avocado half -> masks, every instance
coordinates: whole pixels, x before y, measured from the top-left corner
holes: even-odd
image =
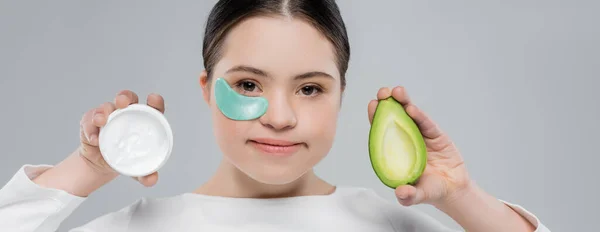
[[[407,184],[414,185],[425,169],[427,162],[427,153],[424,139],[419,129],[416,124],[406,112],[401,104],[392,97],[390,97],[379,101],[378,105],[375,111],[369,134],[369,154],[372,167],[374,171],[382,183],[391,188],[397,188],[398,186]]]

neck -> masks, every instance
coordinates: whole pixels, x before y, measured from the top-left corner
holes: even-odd
[[[217,196],[241,198],[275,198],[301,196],[314,195],[327,195],[335,192],[335,187],[316,176],[312,169],[299,178],[287,184],[275,185],[262,183],[253,179],[241,171],[225,159],[223,159],[220,164],[215,174],[204,184],[195,190],[194,193],[199,194]]]

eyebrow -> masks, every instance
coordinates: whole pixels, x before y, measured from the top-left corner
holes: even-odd
[[[267,72],[263,70],[254,67],[243,65],[239,65],[233,67],[226,71],[226,73],[241,72],[246,72],[261,76],[263,77],[272,78],[272,76]],[[294,78],[294,80],[299,80],[306,79],[319,76],[334,79],[336,79],[332,76],[324,72],[318,71],[312,71],[310,72],[309,72],[297,75]]]

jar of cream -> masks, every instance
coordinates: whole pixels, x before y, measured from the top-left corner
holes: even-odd
[[[99,146],[101,153],[107,164],[120,174],[135,177],[145,176],[151,174],[159,169],[166,163],[170,156],[173,146],[173,134],[170,126],[164,115],[159,111],[145,104],[132,104],[125,108],[116,110],[110,114],[105,125],[100,129],[99,138]]]

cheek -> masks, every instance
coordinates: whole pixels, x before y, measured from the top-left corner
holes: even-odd
[[[299,128],[298,128],[306,139],[310,139],[313,144],[329,145],[335,136],[338,112],[339,110],[339,103],[333,101],[328,101],[312,102],[304,104],[298,112],[297,115],[298,116]]]
[[[249,122],[231,120],[224,116],[214,104],[211,107],[213,122],[213,128],[215,136],[221,148],[226,149],[233,149],[236,147],[231,144],[236,144],[245,139],[244,135],[245,135],[250,127]]]

